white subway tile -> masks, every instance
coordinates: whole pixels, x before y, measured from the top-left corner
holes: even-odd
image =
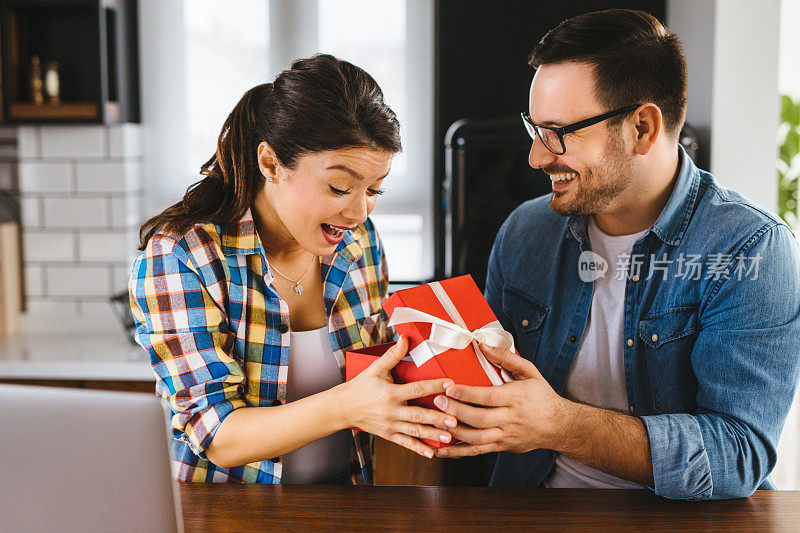
[[[124,164],[121,162],[106,162],[99,161],[95,162],[78,162],[76,166],[77,180],[77,189],[79,193],[90,192],[88,193],[101,192],[118,193],[124,191],[125,182],[124,169]]]
[[[27,297],[31,297],[44,296],[45,294],[44,277],[42,268],[38,266],[25,266],[24,271],[25,293]]]
[[[75,236],[71,233],[57,233],[27,230],[23,232],[24,254],[24,258],[25,262],[73,261],[76,259],[75,254]]]
[[[144,185],[143,174],[143,166],[141,162],[142,161],[135,160],[131,161],[126,161],[124,168],[124,190],[127,192],[137,191],[142,190]]]
[[[40,199],[37,197],[24,197],[20,199],[21,219],[23,228],[33,228],[42,226],[43,222],[40,211]]]
[[[22,158],[36,158],[41,157],[41,150],[39,132],[39,126],[19,126],[17,130],[18,156]]]
[[[55,296],[73,296],[77,297],[88,296],[106,296],[110,294],[109,287],[109,272],[107,268],[101,267],[59,266],[47,266],[46,271],[48,294]]]
[[[141,190],[142,186],[142,164],[138,161],[125,161],[109,162],[98,161],[94,162],[78,162],[76,167],[78,192],[85,192],[92,193],[97,192],[120,193]]]
[[[112,157],[140,157],[142,153],[141,126],[137,124],[127,123],[124,124],[108,126],[109,146],[108,156]]]
[[[19,162],[19,187],[22,192],[70,192],[72,189],[71,169],[69,163],[27,162]]]
[[[141,196],[128,194],[121,198],[117,197],[113,198],[111,204],[113,226],[116,228],[126,228],[135,226],[138,227],[144,222],[144,216],[142,210],[142,200]]]
[[[112,287],[115,292],[118,293],[126,291],[128,287],[128,282],[130,277],[131,271],[131,267],[129,266],[119,267],[113,267],[113,283]]]
[[[41,157],[95,157],[100,158],[105,157],[105,127],[100,125],[84,126],[61,126],[49,125],[40,127],[41,143]]]
[[[68,227],[72,228],[89,227],[107,227],[107,206],[106,198],[44,198],[44,209],[45,225],[49,227]]]
[[[90,261],[97,261],[120,262],[126,261],[131,252],[128,246],[128,240],[125,232],[110,232],[96,233],[80,232],[78,236],[79,250],[79,259],[81,262]]]

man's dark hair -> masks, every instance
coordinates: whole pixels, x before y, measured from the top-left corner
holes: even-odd
[[[642,11],[622,9],[612,9],[582,14],[564,21],[547,33],[529,55],[528,62],[535,69],[543,65],[567,62],[583,62],[593,66],[597,99],[610,110],[651,101],[661,109],[665,131],[677,136],[685,119],[687,97],[686,64],[680,41],[653,16]],[[620,123],[624,117],[616,117],[611,123]]]

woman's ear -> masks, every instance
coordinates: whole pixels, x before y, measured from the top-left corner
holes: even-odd
[[[641,155],[645,155],[649,153],[655,145],[663,129],[663,119],[661,111],[659,107],[652,103],[647,103],[639,107],[632,115],[636,131],[636,135],[634,149],[637,154]]]
[[[268,182],[273,183],[277,180],[279,163],[275,152],[267,142],[262,141],[257,148],[257,156],[259,169],[261,173]]]

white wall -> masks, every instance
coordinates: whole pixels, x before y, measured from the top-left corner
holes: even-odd
[[[318,52],[317,40],[318,26],[317,21],[318,9],[316,0],[269,0],[270,36],[270,74],[267,79],[272,80],[282,71],[289,68],[293,60],[308,57]]]
[[[145,212],[151,216],[181,198],[185,189],[191,182],[186,172],[185,155],[188,149],[187,138],[182,134],[169,135],[164,132],[185,132],[187,123],[186,96],[186,59],[182,0],[139,0],[139,32],[141,115],[144,159]]]
[[[723,184],[736,190],[772,210],[777,209],[776,142],[779,113],[778,86],[778,69],[780,14],[780,0],[721,0],[716,5],[714,84],[714,97],[712,111],[712,133],[711,170]]]
[[[667,25],[684,43],[689,71],[689,106],[687,122],[707,130],[710,138],[710,170],[720,182],[772,210],[777,208],[776,159],[776,139],[778,120],[778,67],[780,12],[780,0],[696,0],[667,0]]]

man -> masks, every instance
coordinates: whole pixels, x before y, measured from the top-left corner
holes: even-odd
[[[581,15],[558,25],[533,49],[529,62],[535,70],[525,122],[533,141],[528,162],[552,176],[552,195],[524,203],[507,219],[496,237],[487,274],[486,297],[504,327],[514,335],[519,356],[484,346],[486,357],[515,374],[514,382],[495,387],[452,386],[435,402],[460,421],[451,435],[464,442],[438,451],[443,458],[499,451],[491,483],[496,486],[587,487],[648,487],[667,498],[708,499],[743,497],[772,486],[767,477],[776,462],[776,445],[797,384],[800,329],[800,255],[797,242],[789,228],[771,213],[720,185],[711,174],[697,169],[677,142],[686,111],[686,66],[680,43],[654,17],[639,11],[611,10]],[[773,176],[752,176],[772,186]]]

